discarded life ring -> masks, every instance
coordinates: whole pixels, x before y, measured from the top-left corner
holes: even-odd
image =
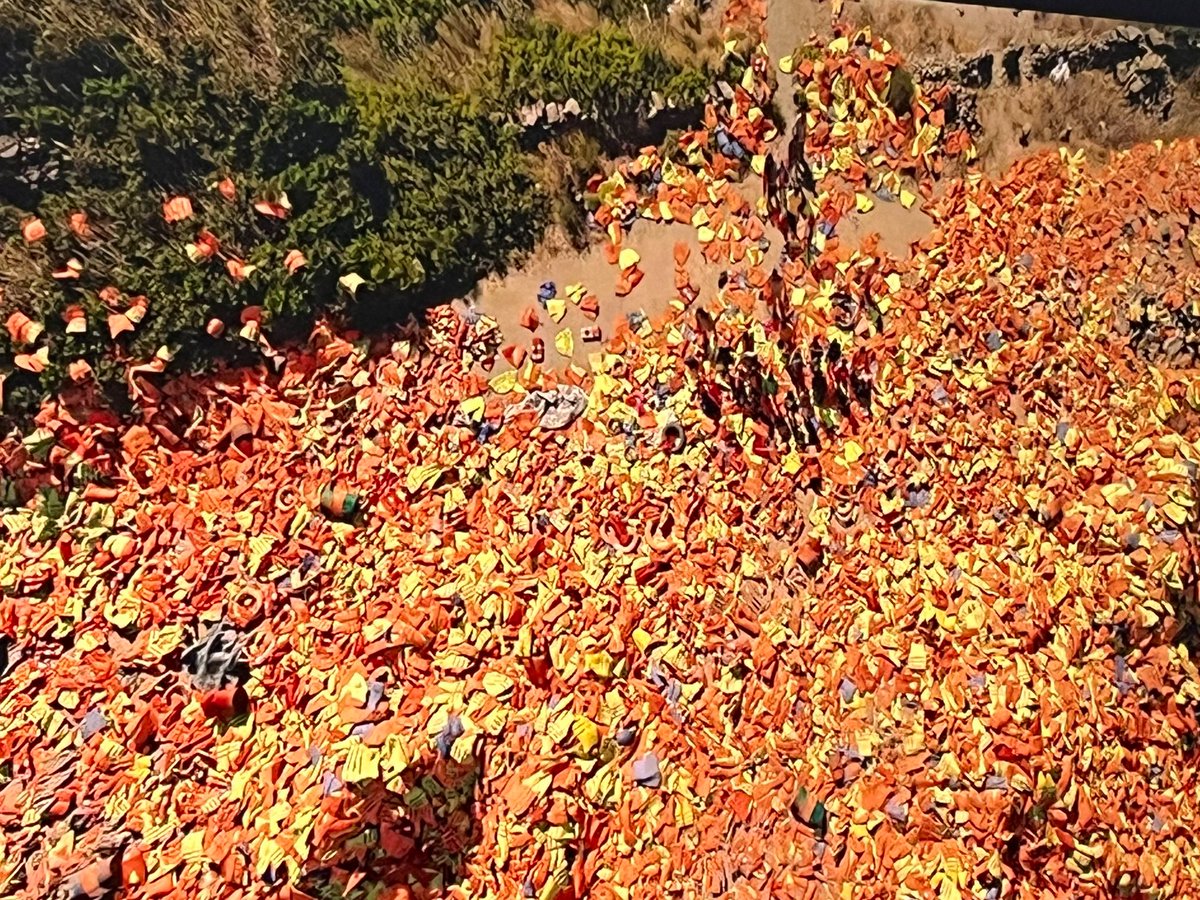
[[[662,443],[663,447],[667,452],[672,454],[681,452],[686,444],[686,435],[682,425],[677,422],[670,422],[662,428]]]
[[[300,501],[300,491],[291,484],[284,484],[279,487],[275,495],[275,505],[278,510],[291,510],[297,507]]]
[[[600,534],[603,540],[615,549],[623,553],[632,553],[636,547],[639,539],[636,534],[629,534],[622,525],[616,522],[606,521],[600,527]],[[625,532],[626,537],[623,544],[620,537],[621,532]]]
[[[265,603],[265,598],[261,588],[254,586],[247,586],[235,598],[230,600],[228,606],[228,614],[231,621],[236,625],[242,627],[246,626],[261,616]]]
[[[248,457],[254,455],[254,431],[248,420],[242,415],[235,413],[232,418],[230,429],[230,444],[238,450],[243,456]]]
[[[206,692],[200,699],[202,710],[207,717],[227,722],[239,715],[245,714],[249,709],[249,698],[247,692],[240,684]]]

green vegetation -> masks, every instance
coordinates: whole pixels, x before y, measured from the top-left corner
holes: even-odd
[[[173,354],[172,371],[192,370],[254,350],[237,336],[243,309],[261,306],[273,340],[304,334],[316,315],[351,315],[362,324],[378,324],[466,285],[533,245],[552,216],[578,231],[582,222],[561,193],[579,185],[579,153],[643,138],[645,106],[653,90],[682,104],[698,102],[713,73],[591,10],[593,26],[577,30],[537,18],[527,8],[496,0],[464,9],[441,0],[200,0],[183,8],[157,4],[153,13],[132,0],[51,1],[28,5],[0,2],[0,318],[19,310],[46,327],[31,346],[0,331],[0,374],[6,375],[5,412],[26,410],[62,384],[69,363],[85,359],[115,398],[124,394],[127,365],[151,359],[161,346]],[[530,101],[576,99],[589,118],[586,135],[563,137],[564,151],[531,147],[512,117]],[[112,339],[106,318],[138,296],[147,297],[147,313],[134,329]],[[14,357],[45,346],[49,360],[39,375],[14,366]],[[163,216],[165,199],[189,197],[194,214],[171,224]],[[84,333],[68,333],[63,312],[81,306],[90,324]],[[47,236],[27,245],[20,225],[36,214]],[[291,206],[283,217],[253,211],[260,199]],[[70,258],[83,264],[78,278],[51,278]],[[214,317],[229,324],[222,338],[209,337],[204,325]],[[366,280],[353,294],[338,283],[349,272]],[[283,262],[298,249],[307,265],[290,272]],[[621,16],[628,11],[608,2],[600,10]],[[569,167],[557,175],[546,167],[556,159]],[[233,277],[238,264],[253,267],[245,278]]]

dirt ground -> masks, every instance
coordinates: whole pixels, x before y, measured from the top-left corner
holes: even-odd
[[[1085,149],[1094,156],[1157,138],[1167,140],[1200,133],[1200,76],[1180,85],[1170,116],[1165,120],[1128,106],[1115,80],[1098,72],[1079,73],[1059,87],[1044,81],[1011,86],[997,83],[980,94],[979,116],[985,132],[977,144],[984,167],[991,174],[999,174],[1018,158],[1038,150],[1065,146]],[[845,0],[842,19],[856,26],[870,26],[912,61],[1001,50],[1018,45],[1031,45],[1099,35],[1125,24],[1116,20],[1051,14],[921,0]],[[832,5],[824,0],[768,0],[767,47],[775,59],[792,52],[813,34],[830,30]],[[779,97],[780,110],[795,114],[790,97]]]
[[[844,11],[845,19],[857,25],[868,25],[884,36],[912,60],[951,54],[972,54],[987,50],[999,50],[1014,44],[1052,42],[1058,39],[1100,34],[1122,24],[1113,20],[1051,14],[972,5],[958,5],[932,0],[847,0]]]
[[[1038,150],[1059,148],[1085,149],[1092,158],[1102,159],[1105,153],[1159,138],[1167,140],[1200,133],[1200,76],[1180,85],[1169,118],[1150,115],[1127,104],[1115,79],[1095,71],[1075,74],[1061,87],[1042,80],[1013,86],[997,82],[979,94],[979,116],[984,135],[977,141],[981,161],[988,174],[999,175],[1015,160]],[[1032,45],[1100,35],[1126,23],[1116,20],[1051,14],[921,0],[847,0],[843,18],[857,25],[869,25],[913,61],[956,55],[972,55],[1022,45]],[[779,29],[781,36],[768,36],[769,46],[805,40],[808,26],[795,24],[808,16],[790,19],[782,15],[777,24],[769,17],[767,26]],[[827,2],[802,4],[828,10]],[[783,0],[774,0],[782,7],[792,5]]]
[[[1085,149],[1091,159],[1102,160],[1107,153],[1156,139],[1170,140],[1200,133],[1200,77],[1194,76],[1179,86],[1170,116],[1164,119],[1126,105],[1113,79],[1098,71],[1075,74],[1060,87],[1046,82],[1027,82],[1017,86],[996,86],[980,94],[979,113],[984,132],[977,144],[986,172],[1000,174],[1015,160],[1037,150],[1066,146]]]
[[[661,320],[675,294],[673,253],[676,242],[685,242],[692,250],[688,268],[704,296],[715,296],[720,268],[708,263],[701,254],[695,228],[688,224],[666,224],[640,220],[630,232],[624,244],[641,254],[645,275],[641,283],[625,298],[614,293],[620,271],[606,260],[603,246],[597,242],[583,252],[540,250],[521,267],[502,277],[494,276],[480,283],[471,299],[477,309],[496,320],[506,341],[527,346],[535,335],[545,341],[547,364],[564,361],[555,350],[554,337],[561,329],[570,327],[575,335],[574,362],[582,362],[597,346],[580,341],[580,328],[598,324],[606,338],[629,312],[641,311],[652,320]],[[537,307],[537,294],[541,283],[553,280],[561,298],[566,296],[566,287],[579,282],[599,299],[600,312],[594,323],[569,301],[563,321],[555,324],[546,312]],[[532,334],[519,324],[524,310],[536,307],[541,323]],[[504,371],[507,364],[499,358],[494,372]]]
[[[971,54],[990,49],[1001,49],[1015,43],[1037,43],[1062,38],[1102,33],[1121,24],[1113,20],[1013,11],[1000,8],[950,4],[933,0],[846,0],[842,14],[843,20],[855,26],[870,26],[911,59],[958,54]],[[828,33],[832,20],[832,5],[826,0],[768,0],[766,44],[774,58],[786,55],[808,40],[812,33]]]

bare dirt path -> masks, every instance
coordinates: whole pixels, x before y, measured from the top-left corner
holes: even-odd
[[[626,298],[617,296],[615,289],[620,271],[606,260],[603,246],[597,242],[584,251],[560,252],[538,251],[517,270],[480,282],[473,299],[476,308],[496,320],[506,341],[527,345],[535,335],[545,342],[548,363],[565,362],[554,350],[554,337],[562,328],[573,328],[575,338],[574,362],[581,362],[596,348],[579,340],[580,328],[598,324],[606,338],[629,313],[639,310],[655,321],[665,314],[675,293],[673,252],[676,243],[682,241],[692,249],[688,267],[705,297],[716,293],[720,269],[704,261],[694,228],[687,224],[663,224],[643,220],[636,223],[624,243],[641,254],[645,278]],[[520,324],[522,314],[528,307],[536,307],[539,286],[546,281],[554,281],[559,296],[565,296],[568,285],[580,283],[600,300],[600,313],[594,323],[570,302],[563,320],[556,324],[539,308],[540,325],[532,334]],[[498,359],[496,371],[503,371],[504,363]]]

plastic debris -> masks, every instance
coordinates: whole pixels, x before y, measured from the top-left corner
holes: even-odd
[[[1183,368],[1149,366],[1134,307],[1153,310],[1162,334],[1187,335],[1186,222],[1200,206],[1195,141],[1136,147],[1098,165],[1070,153],[1035,155],[996,180],[979,174],[931,187],[945,157],[972,153],[933,95],[918,90],[906,117],[883,102],[900,56],[870,33],[847,33],[792,60],[814,122],[806,139],[821,220],[809,255],[763,267],[761,219],[726,178],[750,166],[715,148],[718,123],[752,156],[773,152],[753,62],[667,160],[650,150],[598,182],[597,219],[618,264],[626,223],[684,222],[709,238],[696,253],[728,273],[718,297],[696,293],[663,318],[630,313],[581,366],[505,345],[513,370],[486,377],[466,361],[460,335],[483,324],[443,307],[381,349],[320,329],[270,377],[258,368],[162,382],[133,426],[48,403],[29,439],[7,441],[0,557],[0,772],[0,883],[6,896],[255,897],[394,892],[419,897],[913,896],[1192,896],[1200,883],[1193,852],[1200,682],[1191,642],[1200,379]],[[920,195],[934,226],[905,259],[838,238],[861,190]],[[370,511],[357,528],[313,508],[334,477]],[[230,450],[232,408],[248,426],[251,453]],[[689,286],[677,256],[678,300]]]
[[[655,754],[649,753],[633,761],[632,772],[634,781],[641,786],[651,788],[659,788],[662,782],[659,759]]]

